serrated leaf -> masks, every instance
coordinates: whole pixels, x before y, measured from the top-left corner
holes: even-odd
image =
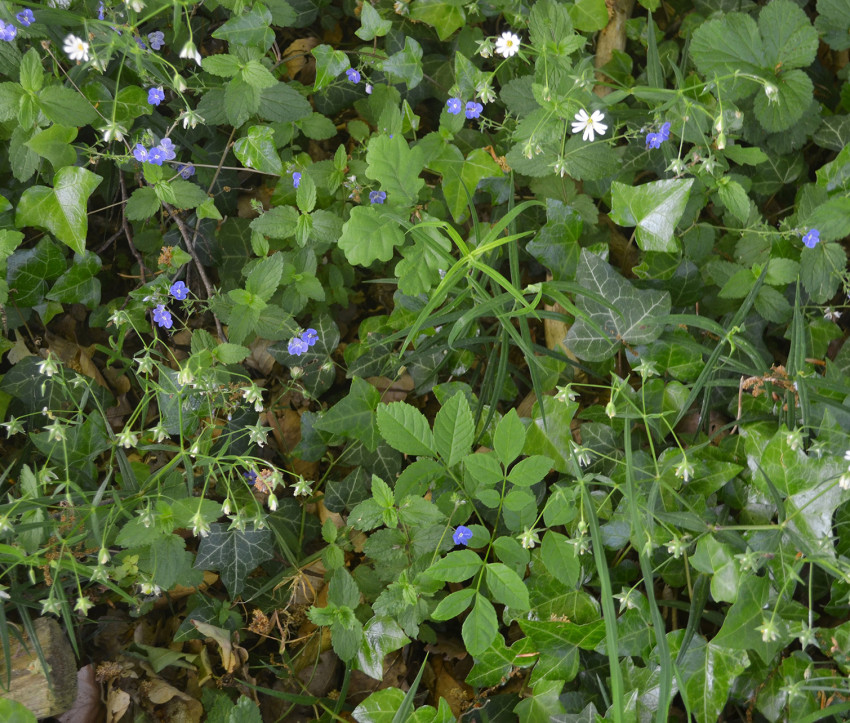
[[[284,262],[281,254],[276,254],[258,261],[251,271],[246,282],[246,292],[256,296],[265,302],[269,301],[279,286],[283,270]]]
[[[390,404],[379,406],[377,410],[377,422],[379,431],[386,442],[396,449],[404,454],[422,456],[434,456],[434,439],[427,420],[421,412],[410,405],[403,402],[395,402]]]
[[[719,19],[709,20],[698,27],[694,33],[690,47],[690,54],[700,72],[708,80],[714,80],[715,76],[734,75],[738,72],[759,76],[767,64],[764,46],[756,21],[748,15],[737,12],[730,12]],[[751,94],[756,86],[751,80],[733,79],[723,83],[726,92],[732,100]]]
[[[606,332],[608,338],[600,336],[583,318],[578,318],[568,333],[564,343],[580,358],[592,361],[601,361],[613,355],[621,339],[629,343],[647,343],[657,338],[661,333],[664,318],[669,314],[671,302],[669,293],[655,290],[639,290],[618,274],[606,263],[586,249],[582,249],[577,274],[577,283],[608,301],[614,308],[610,308],[584,295],[579,295],[576,302],[578,307],[588,315],[589,319]]]
[[[287,83],[280,82],[275,85],[264,89],[260,93],[257,113],[265,120],[278,123],[294,122],[310,116],[313,110],[309,102],[298,92]]]
[[[443,236],[437,228],[416,225],[411,232],[414,243],[403,247],[401,253],[403,258],[395,267],[399,288],[404,294],[412,296],[428,292],[440,282],[440,269],[445,271],[451,248],[451,242]],[[423,220],[431,218],[426,215]]]
[[[777,90],[775,98],[770,99],[764,91],[757,94],[754,103],[754,109],[757,120],[767,132],[776,133],[789,129],[799,120],[811,105],[813,94],[813,86],[812,82],[806,73],[800,70],[791,70],[771,79]]]
[[[291,206],[277,206],[263,213],[249,224],[252,229],[270,238],[283,240],[294,236],[299,216],[298,211]]]
[[[349,219],[343,226],[338,243],[350,265],[370,266],[374,261],[386,261],[391,260],[395,247],[404,243],[404,233],[395,220],[386,217],[373,206],[356,206],[351,211]]]
[[[45,88],[38,94],[37,103],[42,112],[53,122],[66,125],[71,125],[79,127],[94,122],[99,116],[90,102],[78,92],[58,85],[52,85]]]
[[[446,402],[435,416],[433,437],[434,447],[447,466],[453,466],[469,453],[470,446],[474,440],[474,420],[466,397],[462,392],[458,392]]]
[[[742,223],[746,223],[749,216],[750,204],[747,194],[741,184],[733,180],[729,180],[728,183],[718,185],[717,192],[723,205]]]
[[[125,207],[125,214],[129,220],[144,220],[149,218],[159,211],[161,203],[155,191],[152,187],[142,187],[133,191],[129,198]]]
[[[265,126],[251,126],[245,136],[237,140],[233,147],[234,153],[244,166],[275,175],[281,175],[283,171],[282,163],[275,147],[272,128]]]
[[[652,182],[635,187],[615,181],[612,185],[612,209],[610,216],[613,221],[623,226],[636,226],[637,230],[636,236],[638,245],[642,250],[675,253],[679,251],[679,244],[674,235],[676,225],[683,215],[694,179],[671,179]]]
[[[269,49],[274,41],[274,33],[271,27],[272,23],[272,15],[264,5],[260,4],[250,10],[238,15],[234,14],[231,18],[212,33],[213,37],[235,45],[252,45],[258,47],[264,52]]]
[[[228,54],[218,54],[202,58],[202,66],[204,70],[216,76],[229,78],[234,76],[240,71],[240,61],[236,56]]]
[[[200,569],[218,570],[229,594],[235,598],[244,588],[246,578],[259,564],[273,557],[272,533],[270,529],[229,530],[226,524],[213,523],[210,527],[209,534],[201,539],[194,567]]]
[[[786,69],[807,67],[815,60],[818,44],[818,36],[817,32],[800,6],[790,0],[771,0],[760,12],[758,24],[763,40],[767,67],[779,67]]]
[[[77,253],[84,254],[88,227],[88,217],[86,212],[87,200],[103,178],[81,167],[65,167],[55,174],[53,188],[42,186],[35,186],[25,189],[17,206],[15,222],[17,227],[32,226],[48,230],[59,240],[71,247]]]
[[[248,84],[239,77],[234,77],[225,85],[224,106],[225,114],[229,123],[235,128],[239,128],[253,115],[257,112],[260,106],[260,90]]]
[[[844,0],[817,0],[817,17],[815,21],[815,28],[823,34],[823,39],[833,50],[840,51],[850,48],[850,8]]]
[[[392,137],[382,134],[373,137],[369,142],[366,158],[367,162],[366,176],[379,182],[382,188],[387,194],[387,204],[412,205],[416,203],[419,193],[425,182],[419,175],[424,167],[422,150],[418,147],[411,148],[403,137],[397,134]]]
[[[157,189],[161,186],[167,186],[170,192],[170,197],[169,202],[179,209],[189,209],[196,208],[210,198],[197,184],[181,179],[176,179],[167,183],[158,184]]]

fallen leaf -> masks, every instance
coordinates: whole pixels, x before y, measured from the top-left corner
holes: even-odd
[[[319,44],[319,39],[312,37],[297,39],[284,50],[283,55],[287,72],[290,78],[296,79],[298,75],[303,73],[305,77],[302,80],[305,84],[314,82],[308,78],[311,76],[315,77],[315,60],[310,51]]]
[[[107,706],[108,714],[107,719],[108,723],[117,723],[124,715],[130,706],[131,698],[128,692],[118,688],[111,688],[108,693],[107,700]]]
[[[96,680],[94,666],[90,663],[77,671],[77,696],[71,708],[56,719],[61,723],[97,723],[104,719],[104,708],[101,699],[101,689]]]

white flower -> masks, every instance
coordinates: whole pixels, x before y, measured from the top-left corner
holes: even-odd
[[[94,602],[87,598],[79,597],[73,609],[80,612],[86,616],[90,608],[94,606]]]
[[[271,427],[264,427],[259,424],[255,425],[249,425],[245,428],[249,431],[249,444],[255,443],[262,447],[266,444],[268,435],[271,430]]]
[[[169,435],[162,423],[148,430],[153,436],[156,443],[160,443],[166,439]]]
[[[64,40],[63,49],[70,59],[74,61],[80,61],[87,62],[89,59],[89,44],[73,34],[69,34]]]
[[[311,483],[305,479],[301,476],[299,476],[299,479],[295,482],[294,487],[294,496],[309,496],[312,492],[311,487]]]
[[[190,40],[185,43],[179,54],[179,58],[188,58],[193,60],[200,66],[202,63],[202,58],[193,41]]]
[[[595,110],[589,117],[586,110],[582,109],[574,116],[576,120],[572,125],[572,132],[575,133],[583,132],[583,140],[593,142],[595,137],[595,132],[602,136],[606,131],[608,126],[600,121],[604,120],[604,115],[601,111]]]
[[[232,511],[230,499],[228,497],[225,501],[222,506],[222,514],[229,516]]]
[[[506,58],[516,55],[519,50],[520,44],[520,37],[509,31],[504,31],[496,41],[495,48],[496,52]]]
[[[606,404],[605,408],[605,412],[609,418],[614,418],[616,415],[616,407],[612,399]]]
[[[192,531],[193,535],[203,537],[208,536],[211,528],[209,523],[203,517],[199,511],[191,518],[190,523],[192,526]]]
[[[9,593],[7,592],[8,588],[4,585],[0,585],[0,599],[8,600],[12,598],[11,597]]]
[[[136,12],[141,12],[145,8],[145,4],[144,0],[125,0],[126,6]]]
[[[850,490],[850,471],[841,475],[838,482],[839,486],[842,490]]]
[[[144,582],[139,584],[139,588],[141,593],[145,595],[152,595],[157,596],[161,595],[161,588],[151,582]]]
[[[541,542],[536,529],[530,528],[526,528],[518,537],[521,544],[524,549],[530,549],[534,547]]]
[[[177,383],[181,385],[181,386],[190,385],[194,382],[194,375],[187,366],[180,369],[177,375]]]
[[[51,377],[60,371],[60,367],[55,358],[48,352],[48,355],[46,359],[38,363],[38,372],[48,377]]]
[[[764,91],[769,103],[775,103],[778,99],[778,88],[774,85],[770,83],[766,83],[764,86]]]
[[[786,442],[792,451],[797,451],[802,447],[803,437],[801,430],[795,429],[786,434]]]
[[[694,468],[692,464],[688,462],[687,458],[684,458],[675,468],[675,475],[683,480],[687,483],[691,478],[694,472]]]
[[[838,321],[843,313],[839,311],[832,309],[832,307],[827,306],[824,310],[823,316],[825,320],[832,321]]]
[[[53,424],[45,426],[44,428],[49,434],[48,441],[63,442],[65,439],[65,425],[57,420]]]
[[[153,359],[147,352],[144,356],[133,358],[137,365],[137,374],[148,374],[153,371],[154,365]]]
[[[104,566],[109,563],[110,559],[110,555],[108,550],[104,547],[102,547],[99,553],[98,558],[98,564]]]
[[[175,73],[172,80],[172,84],[175,90],[181,93],[186,91],[188,87],[186,82],[179,74]]]
[[[677,559],[681,557],[687,550],[689,546],[688,539],[690,536],[686,534],[681,537],[675,536],[670,542],[667,547],[667,552]]]
[[[554,398],[558,401],[565,403],[574,401],[578,398],[578,394],[572,389],[572,384],[568,384],[561,387],[556,387],[557,393]]]
[[[129,429],[125,429],[116,435],[117,443],[128,449],[134,447],[138,444],[138,435],[134,433]]]
[[[273,512],[277,510],[278,506],[278,500],[274,494],[270,494],[267,501],[268,506],[269,510]]]
[[[184,129],[190,128],[194,129],[198,124],[204,122],[204,118],[199,115],[193,110],[184,110],[178,118],[182,123]]]
[[[477,52],[482,58],[488,58],[492,57],[493,49],[493,45],[489,38],[477,41],[478,45]]]
[[[762,636],[762,640],[767,643],[774,642],[779,637],[779,633],[775,624],[773,621],[765,621],[758,629]]]
[[[104,142],[117,141],[122,141],[124,138],[124,134],[127,133],[127,129],[123,126],[114,122],[110,122],[104,127],[102,131]]]
[[[263,401],[262,390],[254,384],[250,386],[241,388],[242,393],[244,400],[250,404],[254,404],[255,411],[259,412],[263,411]]]
[[[22,433],[24,429],[23,425],[19,419],[12,416],[8,422],[4,423],[0,426],[5,427],[7,432],[7,438],[15,434]]]

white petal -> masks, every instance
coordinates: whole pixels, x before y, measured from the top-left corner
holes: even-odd
[[[605,124],[600,123],[596,122],[598,123],[594,123],[594,128],[597,133],[601,135],[603,135],[607,130],[608,126]]]
[[[583,138],[584,141],[588,141],[592,142],[594,139],[594,130],[592,124],[588,124],[584,131]]]
[[[582,122],[573,122],[572,125],[572,132],[574,133],[578,133],[582,131],[586,126],[586,124]]]
[[[589,117],[584,109],[582,109],[577,113],[575,114],[574,118],[578,121],[584,126],[588,120]]]
[[[601,111],[597,110],[596,110],[592,113],[591,118],[597,123],[603,120],[604,120],[604,115]]]

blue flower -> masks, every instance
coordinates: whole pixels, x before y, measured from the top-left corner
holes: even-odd
[[[28,27],[35,22],[33,11],[30,9],[25,9],[17,14],[16,17],[19,23],[24,27]]]
[[[17,27],[12,24],[7,24],[0,20],[0,39],[5,41],[10,42],[14,39],[17,33]]]
[[[308,345],[308,347],[312,347],[316,343],[318,336],[318,334],[316,330],[312,328],[309,328],[303,332],[301,336],[302,341]]]
[[[164,33],[161,31],[155,31],[147,35],[148,40],[150,43],[152,49],[157,51],[161,49],[164,43]]]
[[[160,304],[155,307],[153,311],[153,321],[163,328],[170,329],[173,325],[173,321],[170,312],[164,307],[166,306]]]
[[[170,287],[169,291],[172,296],[178,300],[184,300],[187,298],[189,291],[184,282],[182,280],[176,282]]]
[[[176,157],[176,153],[173,142],[168,138],[163,138],[156,148],[161,151],[163,160],[168,161],[174,160]]]
[[[803,236],[802,241],[805,246],[812,249],[818,244],[820,240],[819,235],[819,231],[816,229],[812,229]]]
[[[470,101],[466,104],[465,111],[465,115],[467,119],[474,119],[478,118],[483,110],[483,106],[481,103]]]
[[[148,91],[148,95],[147,100],[148,104],[152,105],[157,106],[165,99],[165,95],[162,87],[151,87]]]
[[[136,160],[143,163],[148,161],[148,152],[142,144],[138,143],[133,150],[133,154]]]
[[[467,526],[460,525],[455,530],[452,536],[453,542],[457,545],[462,545],[466,546],[473,535],[472,531]]]
[[[655,133],[648,133],[646,137],[646,142],[647,148],[654,149],[660,148],[661,143],[669,139],[670,123],[666,122],[662,126],[659,132]]]
[[[302,175],[301,173],[296,171],[292,175],[293,187],[298,190],[301,181]]]
[[[455,115],[460,113],[463,107],[461,99],[452,97],[448,99],[446,106],[447,112],[450,114]]]
[[[369,199],[371,204],[383,204],[387,196],[386,192],[382,191],[371,191],[369,194]]]
[[[670,128],[671,124],[669,122],[665,122],[662,126],[659,132],[662,141],[665,141],[669,139]]]
[[[195,174],[195,168],[192,164],[188,164],[179,166],[178,171],[182,178],[187,180]]]
[[[252,470],[248,470],[250,471],[243,472],[242,475],[251,485],[255,484],[257,477],[257,473]]]
[[[346,75],[349,81],[355,84],[359,83],[361,79],[361,75],[359,71],[350,67],[346,72]]]
[[[165,158],[165,154],[162,148],[156,145],[147,152],[147,162],[161,167]]]
[[[141,50],[147,50],[147,46],[143,40],[138,36],[134,36],[134,40],[138,46]]]
[[[309,350],[309,344],[299,337],[293,337],[288,344],[288,351],[290,355],[299,356]]]

